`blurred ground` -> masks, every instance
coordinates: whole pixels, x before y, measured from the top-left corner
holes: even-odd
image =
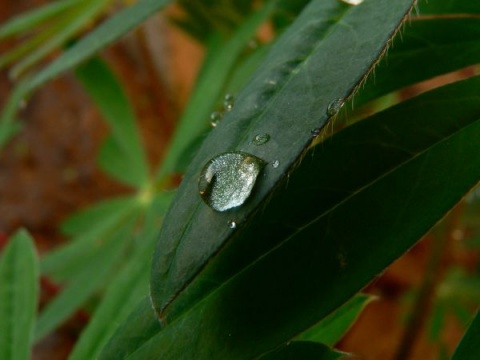
[[[7,235],[20,226],[26,227],[33,234],[41,254],[64,240],[57,230],[62,220],[74,211],[102,199],[130,191],[111,180],[97,168],[95,161],[98,148],[107,131],[98,113],[71,74],[45,85],[31,97],[18,116],[24,128],[0,155],[0,232]],[[157,164],[173,129],[174,121],[186,100],[201,58],[201,50],[183,35],[170,29],[160,17],[155,17],[140,29],[103,53],[123,83],[136,109],[151,164]],[[359,359],[383,360],[392,359],[401,339],[405,313],[402,297],[411,287],[420,283],[431,243],[428,239],[422,241],[369,287],[368,291],[379,296],[377,300],[369,305],[347,336],[339,345],[340,349],[356,354]],[[65,359],[78,334],[88,320],[88,316],[79,312],[64,326],[36,347],[34,359]],[[45,2],[37,0],[0,1],[0,23],[16,14]],[[437,359],[439,355],[423,334],[415,344],[411,359]],[[464,330],[453,319],[448,321],[442,336],[452,351]],[[0,107],[4,102],[13,86],[5,70],[0,72]],[[43,302],[52,296],[58,289],[44,281],[42,288]],[[0,48],[0,53],[13,44],[9,43]]]

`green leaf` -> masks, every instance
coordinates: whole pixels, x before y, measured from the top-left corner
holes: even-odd
[[[81,336],[69,358],[70,360],[93,359],[97,359],[100,352],[118,326],[124,321],[140,300],[144,298],[148,291],[149,262],[144,260],[148,259],[153,249],[156,231],[153,236],[151,234],[138,240],[145,243],[141,248],[136,250],[128,260],[129,262],[108,288],[104,296],[102,301],[96,310],[86,329],[82,332]]]
[[[67,244],[47,253],[41,260],[41,267],[42,273],[51,277],[57,281],[63,281],[67,280],[73,276],[89,262],[90,258],[115,236],[117,229],[137,216],[140,210],[138,199],[129,197],[129,198],[116,199],[99,204],[72,218],[67,224],[71,231],[79,231],[78,235]]]
[[[469,66],[480,63],[480,17],[466,17],[464,18],[451,17],[441,18],[425,18],[421,16],[413,16],[410,23],[406,25],[401,38],[395,41],[387,56],[375,69],[375,76],[368,81],[364,90],[360,91],[355,100],[355,104],[359,105],[393,91],[398,90],[409,85]],[[432,4],[440,1],[431,1]]]
[[[102,351],[99,357],[100,360],[109,360],[126,359],[142,345],[160,331],[161,326],[152,308],[149,298],[144,298],[136,307],[124,323],[120,325],[114,335],[109,341]]]
[[[354,297],[323,319],[312,328],[303,333],[295,339],[297,340],[317,342],[332,346],[336,344],[344,335],[353,324],[367,304],[372,301],[373,297],[361,294]]]
[[[2,25],[0,28],[0,39],[4,39],[13,35],[27,31],[33,28],[34,26],[47,21],[71,7],[82,1],[83,0],[63,0],[59,1],[56,1],[27,12],[15,17]]]
[[[109,45],[153,14],[169,4],[172,0],[140,0],[133,5],[121,10],[116,15],[111,17],[86,36],[60,56],[56,60],[34,75],[21,81],[17,86],[10,96],[2,110],[2,114],[0,118],[0,147],[4,145],[8,138],[7,133],[10,128],[19,103],[24,98],[34,90],[46,82],[56,77],[66,71],[78,65],[89,58],[103,48]]]
[[[234,231],[237,235],[210,261],[192,283],[159,315],[164,328],[132,355],[131,359],[143,359],[153,355],[167,359],[181,356],[202,359],[242,359],[260,355],[274,347],[292,340],[344,303],[408,249],[449,211],[480,180],[480,150],[476,140],[480,135],[480,77],[475,77],[424,94],[347,128],[313,149],[290,177],[288,181],[254,219],[248,228]]]
[[[53,34],[42,44],[29,54],[21,58],[19,61],[11,70],[12,77],[16,78],[26,70],[39,61],[43,57],[47,55],[54,50],[59,47],[74,34],[78,31],[88,22],[95,18],[101,11],[111,0],[96,0],[92,1],[84,1],[80,3],[79,8],[74,8],[70,9],[63,14],[61,19],[58,24],[62,29]]]
[[[100,288],[104,285],[111,276],[116,268],[120,265],[119,260],[123,257],[127,242],[132,236],[133,223],[130,221],[115,231],[118,233],[110,239],[107,243],[90,256],[87,262],[70,278],[68,283],[64,289],[45,308],[39,315],[35,330],[35,338],[37,341],[41,339],[64,321]]]
[[[207,56],[199,75],[195,87],[169,146],[166,158],[159,170],[157,176],[158,180],[174,171],[183,170],[178,168],[178,164],[183,154],[192,142],[204,133],[209,127],[211,113],[221,98],[225,84],[238,58],[261,24],[264,23],[273,10],[276,0],[269,0],[263,7],[248,18],[225,43],[221,40],[218,34],[212,38],[207,49]]]
[[[332,101],[349,97],[383,52],[387,43],[393,35],[412,5],[412,1],[371,0],[354,7],[335,0],[324,1],[312,1],[277,42],[252,80],[239,95],[234,108],[210,134],[184,176],[184,180],[170,209],[162,229],[153,262],[151,285],[151,295],[156,309],[160,314],[204,266],[235,234],[227,225],[234,220],[241,227],[264,203],[312,142],[312,129],[320,129],[330,117],[326,112]],[[204,165],[215,156],[228,151],[241,151],[253,154],[268,163],[279,161],[278,169],[268,166],[249,201],[232,212],[216,213],[201,200],[198,191],[198,177]],[[259,146],[252,143],[255,135],[268,133],[272,139],[265,145]]]
[[[271,352],[264,356],[260,357],[261,360],[334,360],[344,358],[347,354],[334,351],[322,344],[314,342],[302,341],[295,341],[285,345]]]
[[[38,272],[37,257],[33,241],[26,231],[20,230],[11,237],[0,259],[0,359],[5,360],[30,360],[34,324],[37,305],[38,291]]]
[[[138,129],[136,125],[134,112],[120,84],[105,62],[95,58],[80,66],[76,69],[75,74],[101,111],[111,130],[111,137],[105,142],[100,154],[100,162],[102,168],[119,180],[135,187],[143,187],[148,181],[148,167],[146,157],[142,147]]]
[[[480,312],[477,312],[474,318],[460,342],[455,351],[453,357],[452,355],[452,360],[473,360],[478,358],[480,354],[480,344],[479,340],[480,336]]]

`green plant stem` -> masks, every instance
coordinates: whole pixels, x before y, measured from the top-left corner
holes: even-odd
[[[443,269],[449,253],[448,249],[452,239],[452,233],[458,223],[461,212],[461,206],[457,206],[452,212],[449,217],[444,234],[438,237],[434,237],[432,247],[426,269],[424,278],[415,301],[401,340],[396,352],[395,360],[404,360],[409,359],[419,335],[424,327],[430,313],[431,306],[434,299],[437,286],[444,273]]]

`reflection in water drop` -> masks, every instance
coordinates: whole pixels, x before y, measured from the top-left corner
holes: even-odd
[[[204,202],[216,211],[224,211],[242,205],[250,195],[259,174],[265,164],[263,160],[250,154],[239,152],[228,152],[219,155],[208,161],[201,172],[198,185],[200,194]]]
[[[364,0],[339,0],[350,5],[357,5],[361,4]]]
[[[212,127],[216,127],[223,117],[223,115],[222,113],[218,111],[214,111],[210,116],[211,121],[210,123]]]
[[[274,168],[278,168],[280,163],[279,164],[279,160],[275,160],[272,164],[273,169]]]
[[[258,145],[262,145],[266,143],[270,140],[270,135],[266,133],[262,134],[259,134],[255,136],[252,142],[253,144]]]
[[[234,101],[234,96],[231,94],[226,94],[224,98],[224,107],[225,111],[230,111],[233,109]]]
[[[237,223],[234,221],[230,221],[229,224],[228,223],[230,229],[235,229],[237,227]]]
[[[314,128],[316,129],[312,129],[311,132],[312,137],[316,137],[320,134],[321,130],[321,128]]]
[[[337,114],[344,105],[345,103],[344,99],[334,99],[328,106],[327,111],[327,115],[331,117]]]

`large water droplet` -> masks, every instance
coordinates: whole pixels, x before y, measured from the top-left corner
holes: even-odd
[[[226,94],[224,98],[224,107],[225,111],[231,111],[233,108],[234,102],[235,100],[233,95],[231,94]]]
[[[260,172],[265,164],[263,160],[250,154],[239,152],[228,152],[219,155],[208,161],[201,172],[198,185],[200,194],[204,202],[216,211],[224,211],[242,205],[250,195]]]
[[[270,140],[270,135],[266,133],[262,134],[259,134],[255,136],[252,142],[253,144],[258,145],[262,145],[266,143]]]
[[[330,103],[327,108],[327,115],[331,117],[332,116],[336,115],[344,105],[345,103],[344,99],[336,99],[331,102]]]
[[[222,113],[218,111],[214,111],[210,116],[211,121],[210,123],[212,127],[216,127],[221,120],[222,120],[223,116],[223,114]]]

